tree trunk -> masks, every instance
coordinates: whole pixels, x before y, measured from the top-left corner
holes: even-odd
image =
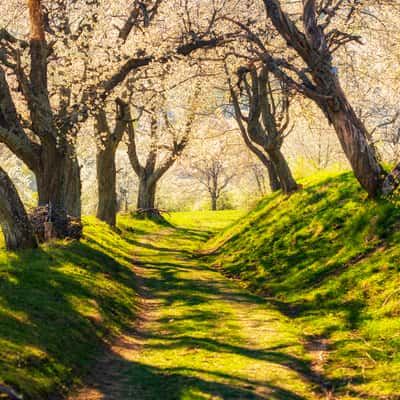
[[[14,250],[28,248],[33,248],[37,247],[37,242],[34,236],[32,228],[24,207],[12,182],[6,173],[0,167],[0,223],[5,239],[7,250]]]
[[[384,175],[384,172],[376,157],[374,149],[368,141],[368,135],[366,129],[353,110],[341,88],[338,79],[335,77],[331,78],[334,96],[333,99],[319,104],[334,127],[344,152],[351,165],[351,166],[358,181],[371,197],[378,195],[381,189]]]
[[[217,196],[215,194],[211,194],[211,209],[212,211],[216,211],[217,209]]]
[[[142,175],[139,179],[139,187],[137,205],[137,209],[155,209],[155,205],[156,183],[152,182],[152,179]]]
[[[65,180],[64,185],[65,201],[67,214],[73,217],[80,219],[81,217],[81,180],[80,171],[81,169],[76,155],[75,154],[69,158],[69,156],[66,160],[64,172],[63,176]]]
[[[342,89],[339,80],[337,67],[333,65],[332,56],[325,33],[318,23],[318,16],[315,0],[308,0],[303,2],[303,17],[304,33],[300,32],[295,24],[283,10],[278,0],[264,0],[267,13],[275,27],[288,44],[294,48],[307,65],[316,87],[314,90],[304,86],[306,95],[317,103],[334,127],[344,152],[350,163],[356,177],[362,186],[371,197],[377,196],[381,191],[389,191],[395,188],[396,182],[392,185],[387,182],[391,177],[396,178],[396,170],[386,176],[386,181],[384,179],[385,174],[376,157],[374,149],[368,141],[368,132],[354,111]],[[274,69],[276,74],[280,70]]]
[[[267,164],[265,164],[267,171],[268,171],[269,181],[271,192],[273,192],[277,191],[281,189],[281,185],[277,171],[275,166],[269,159]]]
[[[67,215],[80,219],[81,213],[81,191],[80,168],[74,150],[68,151],[63,151],[48,145],[43,147],[41,158],[40,168],[35,172],[37,182],[39,201],[39,206],[49,205],[51,213],[50,217],[51,221],[55,223],[55,228],[57,237],[62,238],[68,236],[67,228],[68,226]]]
[[[81,205],[80,196],[81,192],[80,169],[76,159],[70,159],[66,156],[61,159],[61,155],[55,163],[53,159],[48,158],[43,160],[40,171],[35,173],[38,187],[39,206],[50,204],[54,210],[56,209],[65,214],[78,218],[81,216]],[[57,154],[51,157],[57,158]]]
[[[269,155],[279,177],[280,183],[284,192],[284,193],[288,194],[297,190],[298,186],[292,174],[287,162],[280,149],[269,150]]]
[[[277,171],[275,166],[269,158],[247,138],[247,135],[241,135],[245,137],[245,143],[250,150],[254,153],[263,164],[266,168],[268,173],[269,181],[271,192],[274,192],[282,188]]]
[[[304,1],[303,21],[305,36],[310,50],[302,48],[297,51],[303,52],[301,56],[310,68],[311,74],[319,92],[329,97],[325,99],[316,97],[316,101],[334,127],[344,152],[350,163],[356,177],[362,186],[372,198],[381,192],[385,172],[377,160],[374,147],[369,142],[368,133],[364,125],[357,116],[341,87],[337,68],[333,63],[333,58],[328,45],[327,37],[317,22],[316,2],[312,0]]]
[[[97,172],[98,194],[98,200],[97,217],[111,226],[115,226],[116,224],[117,207],[116,180],[115,150],[114,146],[105,147],[97,150]]]

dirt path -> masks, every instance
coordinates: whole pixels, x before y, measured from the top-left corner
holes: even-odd
[[[192,256],[192,251],[195,244],[192,235],[169,229],[155,234],[134,238],[138,241],[134,264],[139,280],[139,292],[142,298],[142,312],[132,331],[119,338],[113,347],[102,358],[88,379],[89,384],[69,400],[132,399],[142,400],[265,399],[315,399],[325,397],[318,393],[318,378],[310,369],[311,361],[301,344],[301,334],[290,320],[264,301],[240,288]]]

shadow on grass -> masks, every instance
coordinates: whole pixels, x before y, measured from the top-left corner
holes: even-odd
[[[145,298],[156,299],[162,303],[164,307],[174,307],[178,301],[188,307],[188,312],[178,318],[174,318],[174,324],[171,325],[168,317],[159,318],[157,322],[163,325],[168,324],[168,328],[163,330],[163,334],[147,331],[139,327],[130,332],[137,338],[144,341],[142,352],[152,352],[183,349],[199,349],[219,355],[223,353],[240,355],[248,358],[249,365],[253,362],[260,360],[291,369],[300,375],[302,379],[310,382],[315,386],[321,384],[323,378],[312,373],[308,362],[284,352],[284,348],[293,345],[289,344],[263,349],[258,349],[232,344],[228,340],[235,340],[234,335],[218,340],[211,337],[198,338],[187,334],[187,324],[208,330],[212,334],[213,328],[225,323],[226,315],[218,311],[197,309],[197,306],[217,300],[226,300],[242,304],[255,305],[265,304],[261,298],[234,287],[227,286],[226,280],[200,281],[193,279],[184,279],[178,276],[179,271],[189,269],[177,264],[162,261],[163,253],[159,253],[160,262],[145,261],[142,265],[152,273],[154,278],[140,278],[141,286],[138,290]],[[162,368],[123,358],[120,354],[112,353],[108,358],[106,375],[102,374],[100,379],[88,379],[88,387],[98,392],[102,399],[181,400],[198,400],[215,398],[226,400],[240,399],[253,400],[271,399],[282,400],[305,400],[308,399],[275,383],[240,377],[241,371],[225,374],[211,368],[204,369],[185,367]],[[137,352],[137,344],[132,344],[132,350]],[[180,329],[179,322],[185,323]],[[115,384],[116,380],[124,384]],[[167,252],[168,261],[171,255]]]
[[[158,246],[155,245],[147,242],[141,242],[140,240],[136,240],[131,238],[127,238],[126,241],[130,244],[139,247],[152,250],[169,253],[182,254],[190,254],[190,252],[186,250],[177,248],[170,248]]]
[[[285,352],[285,348],[297,344],[293,343],[266,348],[257,349],[244,345],[233,335],[227,338],[199,337],[188,335],[188,327],[196,327],[195,330],[210,332],[227,322],[225,314],[217,310],[201,309],[202,305],[207,305],[215,301],[227,301],[239,307],[265,306],[265,299],[250,293],[229,283],[222,276],[211,281],[201,280],[179,276],[180,272],[185,270],[208,269],[205,265],[194,265],[189,253],[183,258],[184,264],[172,262],[170,251],[150,255],[140,263],[148,270],[148,277],[142,277],[142,286],[141,291],[145,297],[158,300],[166,309],[183,306],[189,310],[182,315],[173,319],[173,324],[169,323],[169,317],[160,318],[156,321],[165,327],[161,336],[153,332],[136,332],[144,341],[144,351],[154,352],[170,350],[200,349],[213,354],[234,354],[248,358],[250,364],[257,361],[262,361],[284,367],[295,372],[301,380],[306,381],[320,393],[325,393],[338,382],[328,382],[325,376],[312,370],[310,361]],[[215,378],[204,380],[196,376],[186,376],[191,373],[196,375],[201,371],[197,370],[167,368],[162,370],[140,364],[127,362],[126,367],[131,370],[126,375],[134,374],[137,382],[146,381],[146,385],[137,384],[132,386],[133,393],[140,393],[143,399],[205,399],[209,396],[219,396],[223,399],[304,399],[297,394],[271,383],[239,379],[234,374],[225,376],[229,384],[219,382],[220,373],[211,369],[203,372]],[[202,395],[185,398],[184,393],[191,390]],[[148,381],[155,383],[147,385]]]
[[[113,257],[84,243],[72,242],[67,245],[56,245],[35,250],[13,253],[8,256],[6,263],[0,264],[0,369],[0,380],[8,384],[18,391],[24,393],[26,399],[35,399],[46,398],[49,392],[58,393],[63,392],[77,378],[86,372],[105,343],[106,336],[114,334],[121,329],[127,329],[135,311],[134,273],[128,268],[123,266]]]
[[[187,228],[180,225],[174,224],[170,224],[171,227],[178,233],[183,236],[192,237],[194,240],[205,241],[207,240],[216,232],[212,230],[201,229]]]
[[[267,399],[286,400],[306,400],[306,398],[290,391],[267,382],[260,384],[260,382],[219,373],[189,368],[173,368],[166,370],[154,367],[141,363],[129,361],[116,354],[111,355],[113,366],[111,376],[106,377],[95,385],[88,387],[100,393],[101,399],[116,399],[165,400],[181,400],[185,399],[196,400],[208,399],[235,400],[263,400]],[[124,385],[114,385],[116,372],[125,377]],[[208,374],[207,379],[201,377],[202,374]],[[234,382],[230,384],[226,383],[227,379]]]

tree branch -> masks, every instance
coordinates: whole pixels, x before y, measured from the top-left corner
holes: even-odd
[[[199,49],[208,49],[217,47],[223,40],[223,38],[212,38],[214,39],[202,40],[197,40],[180,46],[176,48],[175,53],[163,57],[157,60],[154,56],[145,56],[141,58],[133,58],[127,61],[116,73],[103,83],[103,92],[100,98],[105,99],[113,89],[123,82],[130,72],[133,72],[156,61],[161,63],[165,63],[173,59],[175,55],[186,56]]]
[[[39,164],[39,152],[40,146],[29,139],[19,121],[18,115],[14,104],[11,95],[7,80],[3,69],[0,66],[0,141],[6,144],[10,149],[14,153],[26,163],[30,169],[35,170]]]
[[[138,176],[142,175],[144,172],[144,168],[140,163],[137,152],[136,144],[135,139],[135,135],[134,120],[132,119],[130,110],[128,110],[128,121],[127,125],[128,137],[128,156],[133,169]]]

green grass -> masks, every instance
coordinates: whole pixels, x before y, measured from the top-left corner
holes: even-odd
[[[121,352],[112,369],[121,372],[117,380],[124,383],[114,390],[114,398],[135,398],[143,400],[176,400],[235,399],[258,400],[267,399],[294,400],[317,399],[318,384],[310,368],[310,358],[302,345],[301,330],[275,307],[268,304],[260,297],[253,295],[212,270],[198,252],[211,232],[229,225],[243,212],[217,212],[213,213],[175,213],[170,216],[166,224],[158,225],[150,221],[122,219],[119,225],[126,229],[133,225],[135,233],[131,240],[135,247],[134,264],[139,266],[143,291],[148,299],[148,304],[145,308],[146,322],[144,327],[139,328],[131,339],[135,351],[129,351],[129,345]],[[104,398],[113,398],[108,384],[94,385]]]
[[[190,212],[176,212],[171,214],[167,219],[171,224],[181,228],[182,229],[190,230],[196,234],[196,231],[205,237],[214,234],[222,229],[226,229],[229,227],[245,214],[245,211],[235,210],[227,210],[223,211],[212,211]]]
[[[26,399],[44,399],[55,393],[64,393],[73,385],[79,384],[90,369],[106,344],[121,332],[129,332],[138,314],[143,312],[136,291],[144,292],[153,306],[147,310],[146,326],[132,333],[135,345],[118,359],[118,372],[121,378],[121,398],[138,398],[142,400],[261,399],[318,399],[324,389],[333,389],[336,399],[400,399],[400,274],[400,211],[392,202],[368,200],[351,174],[325,174],[303,180],[304,190],[288,197],[278,193],[268,196],[248,216],[239,211],[170,214],[163,224],[124,217],[119,220],[121,236],[93,218],[85,219],[85,239],[80,242],[57,242],[33,251],[9,253],[0,250],[0,381],[23,393]],[[328,345],[324,364],[313,365],[311,348],[322,342]],[[141,280],[132,268],[132,262],[140,269]],[[107,397],[107,386],[102,385],[103,397]],[[221,277],[219,270],[233,280]]]
[[[55,242],[32,251],[10,252],[0,251],[0,384],[5,384],[24,394],[25,399],[45,399],[49,394],[66,393],[72,386],[81,384],[83,378],[90,370],[105,345],[121,332],[127,330],[135,319],[137,310],[136,278],[132,270],[132,259],[140,247],[139,239],[163,227],[152,222],[120,218],[121,236],[94,218],[89,217],[84,220],[84,239],[80,242]],[[238,217],[241,213],[229,212],[215,221],[215,215],[204,213],[204,220],[193,215],[176,213],[170,219],[171,223],[186,220],[193,223],[177,231],[181,235],[193,235],[195,242],[207,238],[219,225],[224,226]],[[211,228],[204,229],[210,222]]]
[[[325,377],[343,399],[359,398],[382,399],[397,399],[400,395],[400,288],[400,209],[385,200],[376,201],[368,200],[351,173],[333,174],[326,173],[305,180],[303,190],[289,197],[278,194],[269,195],[251,212],[237,223],[209,241],[207,247],[215,252],[210,261],[214,266],[253,291],[264,296],[304,330],[304,342],[324,337],[329,343],[328,359],[324,367]]]
[[[135,277],[130,268],[132,245],[103,224],[90,217],[85,222],[85,239],[80,242],[56,243],[42,247],[38,250],[13,253],[0,252],[0,383],[6,384],[23,393],[26,399],[35,399],[46,398],[49,393],[63,393],[74,384],[87,372],[104,343],[126,328],[136,312],[136,294],[134,288]]]

